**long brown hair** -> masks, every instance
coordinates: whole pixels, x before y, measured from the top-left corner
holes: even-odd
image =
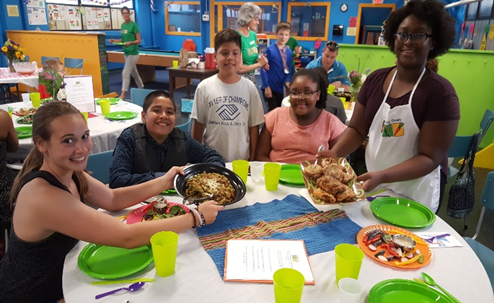
[[[34,145],[24,162],[21,170],[15,179],[10,195],[10,202],[12,207],[14,206],[20,191],[23,185],[25,176],[34,171],[38,171],[43,163],[43,154],[38,149],[35,142],[39,140],[50,141],[51,135],[52,135],[51,122],[61,116],[75,114],[79,114],[83,120],[84,119],[83,115],[70,103],[62,101],[53,101],[40,107],[34,116],[32,130],[32,136]],[[74,172],[73,175],[79,184],[79,193],[82,199],[88,194],[88,184],[83,172]]]

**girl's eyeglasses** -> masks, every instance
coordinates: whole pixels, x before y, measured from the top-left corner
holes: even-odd
[[[304,91],[300,92],[292,91],[291,93],[290,91],[290,96],[295,98],[299,98],[297,97],[303,96],[307,97],[315,93],[320,92],[318,91]]]
[[[395,33],[394,36],[395,40],[399,42],[404,42],[408,40],[406,39],[410,39],[413,42],[419,43],[423,43],[428,38],[433,36],[425,33],[415,33],[411,34],[399,33]]]

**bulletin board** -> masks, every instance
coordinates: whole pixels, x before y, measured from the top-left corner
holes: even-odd
[[[83,16],[83,24],[84,30],[111,30],[111,19],[110,8],[85,7],[85,13]]]
[[[47,6],[49,25],[49,30],[82,30],[81,18],[81,14],[79,6],[74,6],[54,4],[48,4]]]
[[[121,28],[121,26],[124,22],[124,20],[122,16],[121,11],[120,9],[113,9],[112,7],[111,11],[112,29],[120,30]],[[135,12],[133,9],[129,9],[130,13],[130,16],[131,20],[135,22]]]

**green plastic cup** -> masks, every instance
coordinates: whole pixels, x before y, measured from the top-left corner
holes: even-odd
[[[166,277],[172,275],[175,271],[176,258],[177,254],[178,242],[178,234],[174,232],[168,231],[163,231],[155,234],[151,237],[150,241],[152,245],[152,249],[157,276]]]
[[[274,294],[276,303],[300,303],[303,291],[303,287],[305,283],[305,279],[303,275],[298,271],[294,269],[290,268],[281,268],[276,271],[273,275]]]
[[[9,106],[7,110],[7,111],[9,115],[11,119],[12,117],[13,111],[13,107],[11,107]]]
[[[334,95],[333,94],[336,88],[334,85],[329,85],[327,89],[327,93],[330,95]]]
[[[235,160],[232,162],[233,172],[235,173],[242,179],[245,184],[247,183],[247,179],[249,167],[249,162],[245,160]]]
[[[30,93],[30,99],[33,107],[37,108],[40,107],[41,103],[40,97],[40,93],[38,92],[33,92],[35,93]]]
[[[178,67],[179,61],[175,60],[173,60],[172,64],[173,62],[173,67],[174,69],[178,69]]]
[[[81,112],[81,113],[83,116],[86,122],[88,121],[88,112]]]
[[[268,191],[273,191],[277,190],[279,182],[280,175],[281,169],[281,165],[276,163],[265,163],[264,166],[265,186]]]
[[[103,99],[99,101],[99,104],[101,108],[102,115],[105,116],[110,113],[110,103],[111,103],[109,99]]]
[[[363,251],[359,247],[349,244],[340,244],[335,247],[335,254],[336,276],[336,284],[338,285],[339,280],[343,278],[352,278],[356,280],[358,279],[360,270],[364,256]]]

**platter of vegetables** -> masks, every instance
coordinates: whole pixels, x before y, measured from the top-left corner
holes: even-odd
[[[361,229],[357,235],[357,242],[366,255],[378,262],[384,265],[397,268],[408,269],[416,269],[425,266],[431,262],[432,258],[432,251],[429,245],[419,237],[411,232],[398,227],[387,225],[373,225]]]

